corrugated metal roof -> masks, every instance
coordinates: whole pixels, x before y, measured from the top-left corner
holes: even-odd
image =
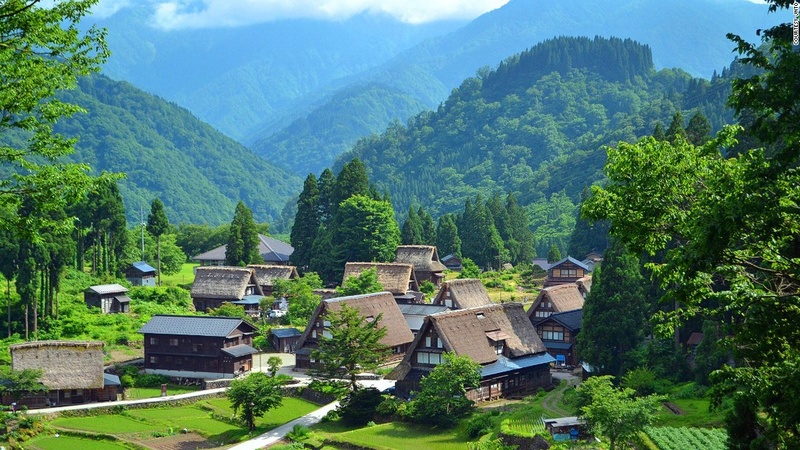
[[[106,284],[104,285],[100,285],[90,286],[87,290],[101,295],[105,294],[120,293],[128,292],[128,289],[124,287],[119,284]]]
[[[256,349],[248,345],[242,344],[231,347],[221,348],[220,351],[234,357],[239,357],[253,354],[258,352]]]
[[[155,273],[156,269],[151,266],[144,261],[139,261],[131,264],[132,267],[138,270],[143,273]]]
[[[148,334],[181,335],[196,336],[219,337],[225,337],[229,335],[242,324],[243,324],[255,331],[255,327],[242,319],[230,317],[200,316],[188,316],[156,315],[138,330],[139,333]]]
[[[555,362],[555,358],[547,353],[532,355],[511,359],[499,354],[497,361],[482,367],[481,372],[483,377],[495,375],[510,371],[541,365],[548,365]]]
[[[270,330],[272,334],[279,338],[299,337],[302,333],[298,329],[294,328],[274,328]]]
[[[443,305],[421,304],[397,304],[400,310],[403,315],[429,315],[441,312],[449,309],[448,307]]]

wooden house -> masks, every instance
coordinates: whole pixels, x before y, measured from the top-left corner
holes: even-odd
[[[156,286],[156,280],[157,270],[145,262],[142,261],[132,263],[130,267],[125,272],[126,279],[134,286]]]
[[[464,309],[494,304],[493,303],[480,279],[456,279],[444,282],[436,296],[432,301],[432,304],[445,306],[451,309]]]
[[[556,366],[562,366],[577,367],[581,362],[576,350],[576,338],[580,330],[582,321],[582,308],[577,310],[555,313],[541,321],[536,323],[535,327],[538,334],[546,348],[549,354],[556,358]]]
[[[246,267],[254,269],[257,282],[260,286],[264,296],[271,296],[274,291],[274,284],[275,280],[291,280],[299,277],[298,273],[295,266],[281,265],[249,265]]]
[[[205,311],[210,308],[217,308],[226,302],[242,301],[247,296],[264,296],[256,279],[254,269],[241,267],[209,266],[196,268],[195,279],[190,292],[196,311]]]
[[[41,383],[49,390],[45,393],[25,395],[18,399],[4,396],[3,403],[8,404],[12,401],[33,408],[79,404],[95,402],[116,401],[121,393],[121,385],[118,376],[103,373],[103,342],[83,341],[65,341],[45,340],[10,345],[12,370],[38,369],[42,371]]]
[[[456,271],[461,271],[463,268],[462,258],[457,255],[453,254],[449,254],[440,259],[442,263],[446,269]]]
[[[582,262],[568,256],[568,257],[551,265],[548,269],[548,274],[544,282],[544,287],[547,287],[562,284],[574,284],[579,279],[584,277],[590,272],[587,266]]]
[[[343,282],[350,277],[357,277],[363,272],[372,268],[376,269],[378,280],[384,290],[391,292],[395,299],[399,303],[417,303],[422,301],[422,293],[419,292],[419,286],[415,277],[412,264],[402,263],[351,262],[350,262],[346,262],[343,278]]]
[[[144,335],[144,369],[146,373],[164,375],[172,377],[212,379],[231,378],[252,369],[252,355],[258,351],[252,347],[252,340],[257,328],[253,325],[239,318],[214,316],[193,316],[155,315],[138,330]]]
[[[302,334],[298,329],[291,327],[289,328],[272,328],[270,331],[270,341],[273,347],[277,352],[284,353],[294,353],[298,342]]]
[[[373,320],[381,315],[379,326],[388,330],[381,342],[392,349],[392,356],[389,361],[397,361],[403,357],[414,337],[391,292],[385,291],[376,293],[327,299],[322,301],[315,310],[307,327],[297,344],[296,357],[296,368],[301,369],[311,368],[315,362],[311,357],[311,353],[318,348],[319,340],[324,336],[330,336],[326,328],[331,325],[324,317],[331,311],[339,311],[344,305],[355,309],[368,320]]]
[[[400,245],[396,251],[396,257],[394,262],[399,263],[412,264],[415,277],[418,283],[428,281],[439,287],[444,277],[444,271],[447,268],[440,262],[436,246],[416,245]]]
[[[126,313],[130,312],[130,299],[127,295],[128,289],[118,284],[107,284],[105,285],[99,285],[91,286],[84,291],[84,299],[87,306],[100,308],[103,314],[116,313]]]
[[[570,311],[583,308],[584,298],[576,284],[564,284],[543,288],[527,312],[531,321],[534,325],[555,313]]]
[[[585,299],[591,290],[592,282],[592,276],[590,275],[581,278],[576,281],[576,284],[581,294]]]
[[[268,236],[259,234],[258,250],[265,264],[276,265],[288,265],[290,257],[294,250],[292,246],[286,243]],[[203,266],[224,266],[226,263],[226,244],[195,256],[192,259],[199,262]]]
[[[555,359],[550,356],[527,317],[520,303],[506,303],[438,313],[428,316],[402,361],[386,378],[396,380],[396,395],[406,398],[414,391],[418,391],[420,380],[431,372],[434,367],[442,362],[442,353],[449,352],[468,357],[480,364],[482,377],[480,386],[467,392],[467,397],[475,401],[493,400],[502,397],[521,397],[551,385],[550,365]]]

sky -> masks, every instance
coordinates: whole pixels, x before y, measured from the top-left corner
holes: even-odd
[[[509,0],[147,0],[153,6],[153,26],[166,30],[194,28],[235,27],[283,19],[307,18],[325,20],[344,20],[357,14],[366,13],[386,15],[404,23],[417,24],[451,19],[468,20],[505,5]],[[100,17],[106,17],[138,0],[100,0],[99,4],[93,8],[93,15]]]

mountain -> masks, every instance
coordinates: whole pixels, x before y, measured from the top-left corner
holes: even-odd
[[[141,211],[148,212],[153,199],[157,197],[163,202],[171,223],[188,223],[217,225],[231,222],[237,201],[242,200],[251,209],[256,220],[271,222],[277,219],[286,203],[299,192],[302,180],[260,159],[245,147],[196,118],[188,110],[138,89],[126,82],[119,82],[100,75],[82,78],[77,89],[63,93],[63,98],[86,109],[89,113],[76,115],[58,124],[57,131],[65,135],[79,138],[72,161],[88,163],[95,171],[125,172],[126,178],[119,183],[129,223],[139,223]]]
[[[504,6],[481,16],[454,32],[429,39],[354,79],[350,85],[336,93],[321,93],[323,101],[313,110],[291,109],[285,114],[298,116],[282,130],[269,134],[270,125],[259,128],[265,135],[250,146],[256,153],[301,175],[311,172],[318,173],[333,162],[332,156],[349,147],[366,132],[378,133],[394,120],[404,121],[414,113],[437,106],[461,81],[487,66],[494,67],[507,56],[521,52],[544,40],[559,36],[614,36],[633,39],[646,44],[652,49],[654,66],[658,68],[680,67],[692,75],[708,78],[731,62],[734,45],[724,36],[730,31],[756,42],[755,30],[780,21],[778,16],[767,16],[767,7],[742,0],[678,0],[670,2],[657,2],[637,0],[600,0],[592,2],[566,2],[554,0],[512,0]],[[376,86],[392,95],[374,96]],[[373,111],[381,111],[384,122],[373,116]],[[414,111],[414,105],[425,106]]]
[[[425,25],[409,25],[378,15],[362,14],[340,21],[306,20],[302,19],[284,20],[242,27],[226,27],[164,31],[151,25],[153,4],[149,2],[134,2],[109,17],[93,20],[96,25],[108,29],[107,42],[113,55],[103,69],[104,74],[114,79],[127,81],[144,90],[179,104],[227,135],[241,141],[262,127],[265,122],[275,121],[273,132],[291,121],[273,118],[285,109],[291,109],[294,102],[313,102],[314,97],[304,98],[310,92],[329,89],[339,81],[374,67],[430,36],[437,35],[463,25],[464,21],[442,22]]]
[[[574,221],[574,209],[582,189],[601,179],[606,146],[651,134],[657,122],[666,130],[675,112],[682,109],[686,121],[698,110],[708,116],[714,130],[732,120],[732,113],[724,106],[731,80],[717,77],[712,81],[696,78],[681,70],[669,69],[654,70],[651,48],[628,39],[610,38],[564,38],[546,41],[501,63],[496,70],[488,70],[466,80],[435,110],[423,112],[409,119],[407,125],[395,123],[379,136],[373,135],[359,140],[351,151],[341,156],[335,169],[355,156],[361,160],[379,191],[390,193],[395,211],[403,215],[410,205],[421,205],[434,216],[461,210],[465,200],[480,194],[486,199],[497,193],[516,192],[520,205],[527,206],[535,229],[545,225],[571,232],[571,227],[555,224],[555,219],[567,211]],[[548,249],[551,242],[542,241],[541,248]]]

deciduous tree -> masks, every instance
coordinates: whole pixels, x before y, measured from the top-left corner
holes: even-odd
[[[459,356],[452,353],[444,353],[442,363],[434,367],[429,374],[420,380],[420,389],[414,401],[414,418],[419,422],[447,427],[453,427],[459,419],[469,414],[474,407],[474,402],[466,397],[466,390],[479,387],[481,378],[480,365],[466,356]]]
[[[348,296],[366,294],[384,291],[384,288],[378,280],[377,270],[373,267],[362,272],[357,276],[350,276],[336,289],[339,296]]]
[[[230,387],[225,393],[230,402],[235,414],[241,411],[242,417],[251,432],[255,430],[255,419],[262,416],[268,411],[280,405],[283,399],[280,380],[261,372],[254,372],[247,376],[232,381]]]

